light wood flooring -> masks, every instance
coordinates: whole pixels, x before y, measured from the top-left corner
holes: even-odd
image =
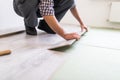
[[[0,80],[120,80],[119,73],[120,75],[120,31],[118,30],[104,29],[100,29],[90,28],[88,32],[83,36],[82,35],[81,39],[70,46],[60,48],[53,50],[47,50],[51,47],[56,47],[56,45],[61,44],[64,42],[67,43],[60,36],[56,35],[51,35],[40,31],[37,36],[30,36],[25,34],[25,32],[22,32],[18,34],[9,36],[3,37],[0,38],[0,50],[11,49],[12,51],[11,55],[0,56]],[[63,25],[69,27],[69,29],[65,28],[66,32],[68,30],[74,31],[73,27],[76,28],[78,32],[79,28],[74,27],[76,25]]]

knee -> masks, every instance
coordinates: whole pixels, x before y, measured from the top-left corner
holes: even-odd
[[[18,2],[15,0],[13,0],[13,8],[16,14],[23,17],[18,6]]]
[[[27,17],[31,12],[36,10],[37,4],[37,0],[31,0],[33,1],[25,0],[14,0],[13,5],[15,12],[19,15],[23,17]],[[31,3],[32,2],[34,3]]]

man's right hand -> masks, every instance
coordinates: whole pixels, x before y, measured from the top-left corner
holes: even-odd
[[[71,40],[74,39],[79,40],[80,39],[80,35],[76,33],[68,33],[64,35],[63,38],[67,40]]]
[[[45,16],[43,17],[52,30],[58,34],[62,37],[67,40],[76,39],[76,40],[80,39],[80,35],[79,35],[76,33],[65,33],[64,31],[59,24],[55,16]]]

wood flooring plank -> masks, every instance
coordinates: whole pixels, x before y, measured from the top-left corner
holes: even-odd
[[[24,33],[14,35],[6,37],[0,39],[0,45],[1,43],[0,48],[1,49],[13,49],[11,50],[19,49],[23,47],[38,47],[44,49],[52,49],[65,46],[69,46],[73,44],[76,40],[74,39],[75,40],[71,40],[67,41],[58,35],[56,34],[48,34],[44,32],[38,32],[38,35],[37,36],[33,36],[27,35]],[[83,32],[79,34],[81,35],[85,34],[83,33]]]
[[[31,50],[22,52],[21,54],[21,52],[17,54],[6,56],[0,57],[0,80],[48,80],[48,79],[64,61],[65,59],[65,55],[64,57],[63,53],[58,52],[54,51],[43,50],[37,49],[31,49]]]

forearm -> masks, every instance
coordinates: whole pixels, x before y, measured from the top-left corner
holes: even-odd
[[[51,29],[58,34],[63,37],[64,37],[65,32],[64,31],[60,26],[60,25],[56,19],[55,16],[43,16],[43,17]]]
[[[55,17],[56,16],[43,16],[43,17],[52,30],[58,34],[62,37],[67,40],[76,39],[78,40],[80,37],[77,33],[65,33],[64,31],[59,24]]]
[[[70,9],[70,10],[72,14],[77,20],[81,25],[85,25],[84,24],[78,13],[78,10],[77,12],[76,6],[75,6]]]
[[[70,9],[70,10],[74,17],[77,19],[81,26],[81,30],[82,32],[84,28],[87,32],[88,30],[86,26],[83,22],[79,15],[78,11],[77,10],[76,6],[75,6]]]

